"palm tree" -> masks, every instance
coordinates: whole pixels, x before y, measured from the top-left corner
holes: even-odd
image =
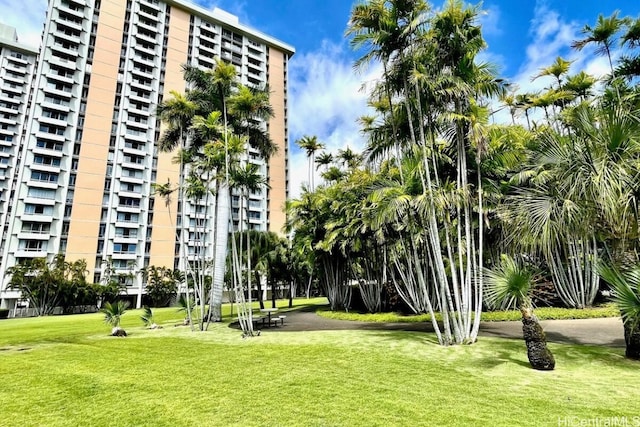
[[[380,61],[383,67],[383,79],[380,99],[388,103],[388,108],[384,108],[385,122],[390,124],[386,138],[392,141],[396,140],[398,136],[398,127],[395,120],[396,112],[393,102],[393,96],[392,79],[390,73],[394,61],[402,62],[405,52],[409,52],[415,36],[424,24],[429,7],[428,3],[423,0],[369,0],[354,5],[351,13],[346,35],[351,37],[350,44],[355,51],[366,47],[366,53],[354,63],[354,69],[360,69],[374,60]]]
[[[359,166],[362,161],[362,156],[351,149],[352,148],[346,147],[348,148],[338,150],[337,158],[341,161],[343,165],[347,167],[348,169],[353,170]]]
[[[153,313],[151,308],[147,306],[146,306],[144,307],[143,308],[143,313],[140,317],[140,320],[143,322],[144,326],[150,329],[156,329],[159,327],[158,326],[155,322]]]
[[[336,182],[340,180],[346,176],[346,172],[340,169],[340,168],[336,166],[332,166],[328,168],[328,169],[321,173],[321,177],[327,182],[331,183],[332,182]]]
[[[532,94],[516,94],[516,103],[517,107],[524,112],[526,118],[527,124],[527,128],[531,130],[531,125],[529,115],[529,110],[533,107]]]
[[[197,110],[197,105],[185,96],[175,91],[170,91],[172,98],[164,101],[157,106],[156,115],[169,126],[163,133],[158,143],[159,150],[163,152],[170,152],[178,149],[179,166],[178,200],[183,206],[180,212],[180,229],[176,229],[176,237],[179,247],[179,269],[187,272],[186,243],[185,239],[188,234],[186,230],[185,201],[184,189],[186,174],[185,152],[188,144],[188,136],[187,131]],[[165,199],[165,204],[168,208],[171,202],[170,197],[172,191],[169,179],[166,185],[161,186],[155,185],[153,190]],[[189,292],[187,284],[184,288],[187,296]]]
[[[505,106],[509,108],[509,111],[513,125],[515,125],[515,115],[517,110],[517,106],[516,95],[512,92],[505,92],[500,98],[500,100]]]
[[[234,65],[216,58],[214,66],[211,70],[202,70],[197,67],[188,65],[183,66],[185,79],[191,86],[190,97],[197,106],[203,117],[208,117],[211,112],[216,111],[221,112],[222,124],[222,141],[224,157],[223,165],[218,175],[215,212],[213,271],[213,281],[210,298],[210,312],[213,320],[221,320],[221,308],[224,283],[225,262],[229,230],[230,204],[229,183],[229,173],[230,163],[229,150],[230,120],[227,106],[229,97],[232,95],[234,88],[238,87],[237,71]],[[211,139],[194,138],[194,149],[211,142]]]
[[[554,76],[557,82],[557,88],[559,91],[562,86],[562,76],[567,74],[569,70],[571,65],[575,61],[568,61],[563,59],[562,57],[558,56],[553,64],[547,67],[541,69],[539,73],[532,78],[532,81],[544,76]]]
[[[251,243],[249,235],[249,195],[267,185],[267,180],[263,175],[259,173],[259,169],[258,165],[251,163],[246,163],[242,166],[236,167],[231,171],[231,187],[240,190],[241,198],[240,212],[241,212],[239,224],[245,224],[246,236],[247,287],[249,298],[248,304],[251,306],[251,297],[253,287],[251,281],[252,276],[251,271]],[[249,311],[249,323],[252,324],[251,311]],[[244,221],[242,221],[242,215],[244,215]],[[240,225],[240,232],[242,230]]]
[[[333,163],[334,159],[332,154],[327,152],[321,152],[315,160],[316,168],[316,170],[323,166],[325,167],[325,171],[327,170],[329,166]]]
[[[606,282],[610,284],[613,290],[613,300],[617,305],[621,312],[624,329],[626,348],[626,357],[640,361],[640,268],[636,266],[628,270],[622,272],[613,267],[602,264],[598,266],[598,271],[600,275]]]
[[[101,310],[105,315],[104,322],[112,326],[112,336],[127,336],[126,331],[120,327],[121,316],[125,313],[129,306],[129,302],[120,300],[114,303],[106,302]]]
[[[582,71],[575,75],[568,77],[562,89],[571,93],[576,97],[580,97],[582,101],[584,101],[593,95],[592,90],[597,80],[592,76]]]
[[[309,166],[309,185],[312,192],[314,189],[314,170],[313,165],[315,162],[315,153],[325,147],[319,140],[318,142],[317,136],[304,136],[295,142],[301,149],[305,150],[306,154],[308,158]]]
[[[278,147],[271,139],[268,134],[262,130],[261,124],[274,116],[274,111],[269,99],[269,87],[263,88],[248,87],[243,85],[239,85],[235,93],[231,95],[228,101],[229,107],[229,116],[233,123],[235,133],[242,135],[246,135],[250,146],[258,151],[261,157],[267,161],[277,152]]]
[[[595,26],[585,25],[582,30],[582,34],[586,36],[582,39],[572,42],[572,47],[580,51],[589,44],[593,44],[597,45],[595,53],[601,55],[606,55],[609,63],[612,75],[615,79],[615,72],[612,59],[612,50],[615,45],[617,34],[623,27],[627,21],[625,18],[618,18],[619,11],[614,11],[611,16],[607,17],[599,15]]]
[[[534,275],[532,271],[508,255],[503,255],[500,264],[485,272],[487,288],[487,303],[495,307],[506,306],[514,303],[522,314],[523,332],[523,337],[526,343],[528,359],[531,367],[537,370],[553,370],[555,366],[555,360],[547,345],[546,336],[534,312],[531,295],[534,284]]]

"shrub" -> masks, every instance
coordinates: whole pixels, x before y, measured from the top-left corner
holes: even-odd
[[[0,319],[7,319],[9,314],[9,309],[0,309]]]

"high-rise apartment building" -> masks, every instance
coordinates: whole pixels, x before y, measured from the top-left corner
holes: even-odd
[[[8,243],[7,234],[11,209],[14,205],[14,190],[17,184],[17,169],[23,138],[23,132],[28,110],[31,84],[37,56],[37,49],[19,43],[15,28],[0,24],[0,257]],[[46,225],[26,221],[24,227],[33,225],[35,234]],[[5,297],[17,298],[19,294],[4,292]],[[0,261],[0,273],[4,273],[4,262]],[[0,277],[1,284],[4,277]],[[0,290],[3,290],[2,284]]]
[[[179,167],[173,160],[175,153],[159,153],[156,144],[162,127],[154,109],[171,90],[186,90],[181,65],[189,64],[208,69],[214,67],[214,58],[220,58],[235,65],[242,83],[249,86],[269,85],[275,116],[263,125],[280,149],[267,162],[250,149],[245,160],[256,163],[270,184],[268,189],[251,194],[247,218],[233,205],[234,222],[253,229],[280,231],[284,223],[284,207],[288,186],[287,75],[288,61],[295,50],[290,46],[240,23],[236,17],[218,9],[210,11],[183,0],[50,0],[39,55],[34,69],[30,98],[27,89],[35,52],[11,46],[16,44],[2,41],[2,81],[0,101],[0,124],[9,119],[12,139],[1,139],[6,133],[0,129],[0,169],[12,171],[0,183],[3,192],[0,201],[3,229],[0,264],[2,306],[13,308],[16,296],[7,290],[6,268],[27,259],[64,253],[67,260],[86,259],[91,281],[99,282],[113,271],[123,277],[129,295],[135,296],[139,305],[144,289],[139,271],[147,265],[177,267],[176,223],[179,203],[166,204],[153,195],[152,183],[179,182]],[[189,227],[188,255],[197,256],[200,250],[210,251],[212,246],[213,211],[199,203],[182,205]],[[17,91],[21,95],[15,104],[4,97]],[[3,168],[4,157],[17,164],[14,168]],[[26,111],[23,133],[19,132],[21,117]],[[20,83],[10,77],[20,71]],[[4,184],[14,179],[13,188]]]

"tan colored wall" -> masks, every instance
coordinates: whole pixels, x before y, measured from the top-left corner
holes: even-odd
[[[278,146],[278,152],[269,160],[269,195],[268,208],[270,213],[269,220],[269,230],[282,235],[286,217],[284,212],[286,199],[286,158],[287,154],[286,143],[285,114],[285,83],[284,54],[270,47],[269,52],[269,87],[271,91],[270,99],[275,115],[269,122],[269,132],[272,139]]]
[[[111,126],[111,119],[116,86],[126,2],[104,2],[101,8],[90,84],[82,140],[66,254],[67,260],[86,259],[89,272],[94,271],[102,201]]]
[[[179,8],[172,8],[167,50],[164,100],[170,97],[169,91],[173,90],[183,93],[185,86],[181,65],[187,62],[188,42],[189,37],[190,15]],[[173,194],[171,203],[168,208],[162,198],[156,198],[154,210],[152,241],[150,255],[150,265],[163,266],[173,269],[176,237],[175,226],[177,218],[177,206],[178,194]],[[179,165],[172,162],[177,153],[175,151],[170,153],[159,153],[157,167],[157,183],[165,184],[168,178],[174,187],[179,183]]]

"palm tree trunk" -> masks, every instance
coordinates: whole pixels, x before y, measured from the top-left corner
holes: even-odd
[[[640,323],[636,323],[635,325],[631,322],[628,321],[624,323],[624,331],[626,347],[626,351],[625,353],[626,357],[632,359],[636,360],[640,360]]]
[[[546,337],[545,333],[533,311],[532,306],[528,303],[522,303],[519,307],[522,315],[523,331],[523,336],[527,349],[528,360],[532,368],[538,370],[553,370],[555,366],[555,360],[547,345]]]
[[[221,321],[221,311],[224,283],[224,276],[225,272],[229,229],[230,201],[228,182],[224,181],[219,185],[218,202],[215,221],[216,233],[216,239],[214,243],[214,267],[211,300],[211,307],[212,319],[215,321]]]

